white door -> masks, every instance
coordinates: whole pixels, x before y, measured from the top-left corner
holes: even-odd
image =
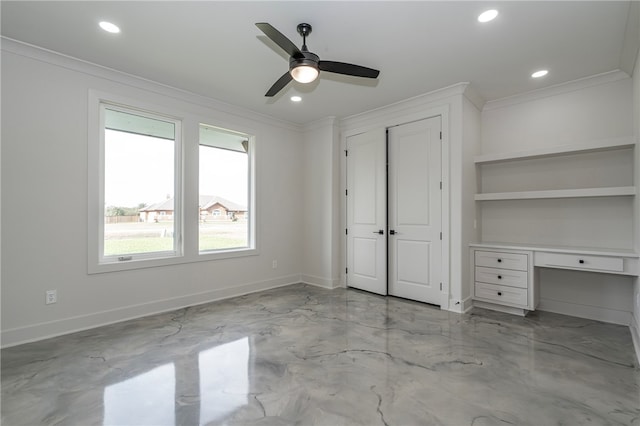
[[[383,295],[387,295],[386,204],[386,146],[385,129],[352,136],[347,138],[347,277],[347,286]]]
[[[441,258],[442,254],[441,227],[441,126],[440,117],[436,117],[390,128],[388,134],[388,217],[389,285],[389,294],[396,296],[433,304],[441,305]]]

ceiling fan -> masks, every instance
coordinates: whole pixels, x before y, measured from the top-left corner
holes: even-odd
[[[306,23],[302,23],[297,26],[297,31],[303,38],[302,48],[298,49],[295,44],[271,25],[267,23],[256,23],[256,25],[265,35],[290,55],[289,66],[289,71],[282,75],[265,94],[266,97],[272,97],[281,90],[293,79],[301,83],[309,83],[315,80],[318,76],[320,71],[324,71],[341,74],[369,78],[377,78],[379,74],[378,70],[352,64],[340,62],[320,60],[318,56],[307,49],[306,42],[306,37],[312,32],[312,26]]]

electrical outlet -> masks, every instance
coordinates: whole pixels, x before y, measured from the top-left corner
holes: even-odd
[[[273,260],[272,263],[272,267],[273,269],[277,269],[277,260]]]
[[[52,304],[57,303],[57,290],[47,290],[46,293],[45,304]]]

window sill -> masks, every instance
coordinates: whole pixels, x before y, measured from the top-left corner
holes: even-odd
[[[173,256],[153,258],[134,259],[127,261],[103,263],[93,263],[88,265],[88,274],[95,274],[124,271],[184,264],[207,261],[214,261],[228,259],[245,257],[259,255],[258,249],[238,249],[218,252],[209,252],[188,256]]]

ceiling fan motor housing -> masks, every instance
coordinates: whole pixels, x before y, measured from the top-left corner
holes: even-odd
[[[317,69],[318,68],[319,58],[316,54],[306,51],[302,51],[302,57],[290,57],[290,70],[291,70],[299,66],[310,66]]]

